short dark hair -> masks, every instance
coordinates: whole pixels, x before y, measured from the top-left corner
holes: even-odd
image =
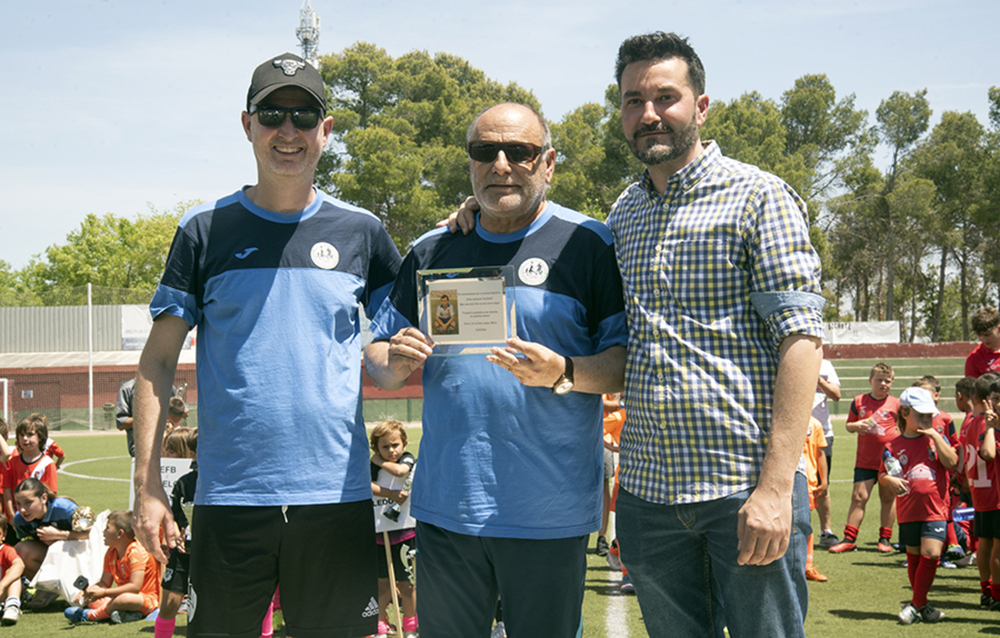
[[[133,527],[133,512],[130,510],[115,510],[110,513],[106,521],[115,526],[115,528],[134,538],[135,535]]]
[[[992,373],[985,373],[978,378],[975,385],[975,397],[977,401],[982,402],[989,398],[991,391],[991,386],[1000,378],[1000,374]]]
[[[975,389],[976,377],[965,377],[956,382],[955,386],[956,392],[961,393],[964,397],[969,398],[973,396]]]
[[[1000,312],[995,308],[991,306],[987,306],[980,309],[974,313],[971,319],[971,326],[976,335],[980,335],[990,331],[1000,323]]]
[[[674,58],[681,58],[687,63],[689,83],[695,95],[699,96],[705,93],[705,69],[700,59],[687,39],[676,34],[659,31],[626,39],[620,46],[616,63],[616,80],[620,90],[623,72],[628,65],[635,62],[668,60]]]

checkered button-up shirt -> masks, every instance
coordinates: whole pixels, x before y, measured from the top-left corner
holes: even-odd
[[[784,181],[757,168],[724,157],[715,143],[710,143],[696,159],[670,178],[664,195],[657,193],[647,173],[620,196],[607,221],[615,237],[630,330],[624,394],[628,415],[621,437],[621,482],[629,492],[648,501],[671,504],[709,501],[755,486],[769,439],[773,393],[782,339],[800,333],[822,338],[820,262],[810,243],[805,204]]]

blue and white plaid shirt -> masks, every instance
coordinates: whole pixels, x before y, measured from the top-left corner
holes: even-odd
[[[780,343],[791,334],[823,337],[819,258],[811,246],[805,205],[792,188],[775,176],[723,156],[713,141],[693,161],[670,178],[664,195],[657,193],[647,173],[618,197],[607,222],[615,237],[618,261],[623,278],[630,332],[624,394],[628,415],[621,437],[621,483],[630,493],[650,502],[673,504],[714,500],[755,486],[768,443]]]

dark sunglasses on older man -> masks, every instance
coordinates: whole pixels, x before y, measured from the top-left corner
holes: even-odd
[[[528,143],[495,143],[480,141],[468,142],[467,151],[470,158],[478,162],[492,162],[496,160],[499,152],[503,151],[507,160],[516,163],[524,163],[534,161],[545,148]]]
[[[259,123],[263,126],[270,128],[276,128],[282,125],[285,120],[286,114],[290,114],[293,126],[298,129],[308,130],[316,127],[322,116],[320,109],[307,107],[294,107],[288,108],[269,105],[251,107],[251,114],[256,113]]]

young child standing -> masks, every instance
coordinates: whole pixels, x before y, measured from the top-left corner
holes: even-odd
[[[858,434],[858,438],[852,495],[843,540],[829,549],[832,554],[855,550],[860,526],[864,518],[866,506],[876,482],[885,444],[897,437],[899,433],[896,422],[899,400],[889,394],[894,378],[893,368],[885,363],[878,363],[872,368],[869,379],[871,392],[855,396],[850,409],[846,425],[847,432]],[[879,483],[879,492],[881,504],[879,536],[877,548],[880,553],[892,553],[893,549],[890,543],[895,516],[895,500],[892,492]]]
[[[929,605],[928,596],[944,546],[949,499],[949,470],[957,466],[958,454],[952,446],[933,426],[933,419],[938,413],[930,392],[921,387],[909,387],[901,394],[897,425],[903,434],[887,443],[878,481],[894,493],[897,503],[900,542],[906,547],[909,579],[913,593],[911,601],[900,611],[899,618],[904,625],[921,621],[933,623],[944,619],[944,613]],[[899,472],[894,476],[892,465],[897,465]]]
[[[390,489],[379,485],[380,474],[386,473],[394,477],[405,477],[411,472],[416,462],[415,456],[405,450],[408,442],[405,426],[397,420],[387,420],[376,425],[371,434],[370,441],[373,452],[371,460],[371,476],[373,496],[387,498],[400,505],[406,502],[409,495],[407,491]],[[415,530],[410,528],[388,532],[397,591],[403,615],[402,624],[404,638],[416,638],[418,623],[416,615],[416,591],[409,579],[409,571],[402,556],[404,543],[415,538]],[[375,541],[382,547],[378,553],[379,595],[379,607],[378,638],[385,638],[391,631],[387,609],[392,597],[383,536],[379,534]]]
[[[981,343],[967,356],[965,367],[965,375],[977,378],[988,372],[1000,372],[1000,311],[993,307],[987,306],[976,311],[971,318],[971,327]]]
[[[977,538],[977,565],[980,573],[981,605],[991,607],[1000,596],[1000,582],[994,583],[994,576],[1000,575],[1000,492],[997,487],[995,462],[997,448],[994,429],[987,426],[986,416],[990,385],[997,375],[988,373],[976,381],[972,398],[972,416],[963,424],[961,440],[965,465],[965,475],[970,489],[974,511],[973,533]]]
[[[47,485],[54,493],[58,493],[58,479],[55,461],[43,452],[48,439],[48,429],[45,419],[28,417],[20,421],[16,428],[18,454],[11,457],[8,463],[7,479],[5,489],[5,499],[8,488],[13,491],[24,479],[35,478]]]
[[[2,500],[3,506],[2,512],[6,515],[8,522],[8,533],[14,529],[10,526],[16,510],[13,500],[13,495],[12,491],[14,486],[7,486],[8,464],[11,457],[18,453],[16,447],[9,445],[8,441],[9,431],[7,421],[0,415],[0,500]],[[16,542],[12,534],[11,540]]]
[[[827,445],[822,423],[814,417],[810,415],[810,423],[803,448],[802,461],[805,466],[805,475],[807,479],[809,490],[810,510],[816,510],[817,500],[821,498],[828,492],[828,472],[827,459],[824,449]],[[814,564],[814,534],[810,534],[807,543],[807,552],[805,572],[807,580],[818,582],[828,582],[828,577],[818,571]]]
[[[189,558],[188,547],[179,546],[171,549],[163,573],[159,606],[160,610],[154,625],[154,638],[168,638],[173,635],[176,623],[176,617],[188,588]],[[196,461],[190,471],[179,478],[174,484],[170,497],[172,513],[182,539],[187,539],[189,523],[183,505],[193,503],[198,475]],[[180,428],[174,430],[163,441],[163,458],[196,458],[197,442],[197,431]]]
[[[104,570],[99,582],[91,585],[77,595],[74,603],[82,606],[71,606],[64,610],[65,617],[74,622],[89,622],[109,620],[114,624],[139,620],[157,609],[160,596],[160,566],[135,538],[133,530],[133,516],[131,511],[117,510],[110,513],[104,533],[104,540],[108,548],[104,560]]]
[[[24,569],[24,563],[12,546],[3,543],[6,536],[8,521],[5,515],[0,512],[0,598],[3,602],[3,612],[0,618],[0,624],[7,626],[16,625],[20,614],[21,580]]]

